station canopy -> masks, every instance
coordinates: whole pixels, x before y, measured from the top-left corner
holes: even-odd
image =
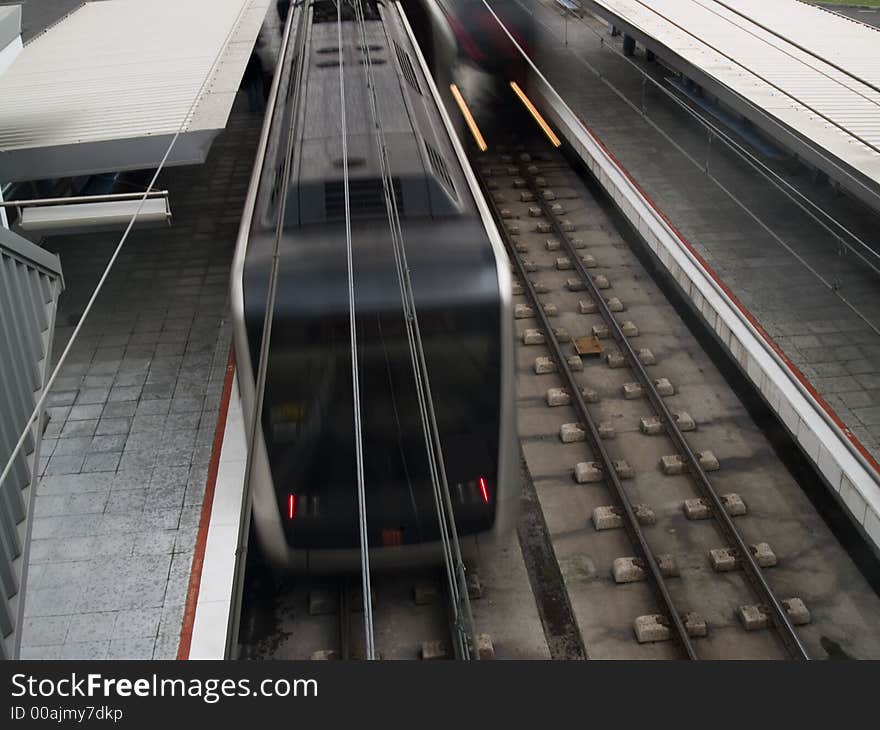
[[[588,6],[625,31],[652,39],[658,55],[679,59],[674,65],[690,75],[696,70],[707,77],[699,82],[715,94],[726,91],[725,102],[775,137],[774,124],[792,134],[795,140],[806,144],[794,150],[826,172],[875,209],[880,209],[880,30],[795,0],[588,0]]]
[[[166,165],[203,163],[215,136],[225,128],[239,84],[271,0],[113,0],[85,3],[27,43],[0,77],[0,179],[3,183],[157,167],[175,133],[181,132]]]

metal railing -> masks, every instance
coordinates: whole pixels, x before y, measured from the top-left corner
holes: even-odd
[[[163,198],[167,199],[169,194],[167,190],[149,190],[145,192],[121,193],[94,195],[29,199],[0,201],[0,207],[9,208],[40,207],[44,206],[78,204],[134,200],[139,201],[144,198],[150,199],[157,198]]]

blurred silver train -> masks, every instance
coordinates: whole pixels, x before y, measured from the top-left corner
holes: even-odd
[[[529,66],[522,54],[530,55],[533,43],[533,24],[526,11],[514,0],[404,0],[405,11],[417,26],[421,47],[435,75],[448,75],[450,81],[461,82],[462,73],[467,70],[486,74],[505,87],[510,80],[522,84],[527,81]],[[507,31],[498,23],[501,18]]]
[[[261,423],[252,452],[253,526],[264,556],[279,572],[348,571],[360,566],[340,110],[339,45],[336,3],[325,0],[292,3],[237,245],[231,281],[236,366],[246,423],[252,417],[273,250],[279,240],[278,278]],[[367,40],[390,167],[457,525],[465,555],[479,550],[479,540],[507,531],[515,521],[519,499],[519,448],[515,425],[513,339],[509,266],[499,236],[399,4],[363,0]],[[381,568],[440,561],[438,521],[428,467],[364,69],[364,45],[349,3],[345,5],[342,31],[361,404],[369,541],[372,565]]]

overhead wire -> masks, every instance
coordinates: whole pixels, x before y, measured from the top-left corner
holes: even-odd
[[[372,56],[367,36],[362,0],[350,0],[360,30],[366,82],[375,135],[384,195],[411,359],[429,470],[433,491],[449,591],[455,611],[456,641],[460,656],[467,658],[478,658],[475,648],[475,630],[467,589],[465,572],[448,484],[439,430],[437,422],[409,267],[407,260],[403,233],[384,132],[376,98]],[[383,24],[387,48],[391,43]]]
[[[365,653],[368,660],[375,660],[375,655],[369,551],[361,415],[355,291],[351,221],[350,197],[344,63],[342,0],[336,0],[337,10],[340,98],[340,121],[342,136],[343,179],[344,195],[346,247],[348,282],[349,313],[355,446],[358,504],[360,550],[365,632]]]

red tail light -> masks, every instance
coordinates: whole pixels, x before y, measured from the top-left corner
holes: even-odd
[[[395,547],[403,544],[403,535],[401,529],[389,529],[387,528],[382,530],[381,536],[382,538],[382,545],[385,547]]]
[[[484,503],[489,504],[489,492],[487,482],[484,477],[479,477],[479,484],[480,494]]]
[[[287,506],[287,510],[288,518],[292,520],[295,516],[296,512],[296,495],[292,494],[288,494]]]

